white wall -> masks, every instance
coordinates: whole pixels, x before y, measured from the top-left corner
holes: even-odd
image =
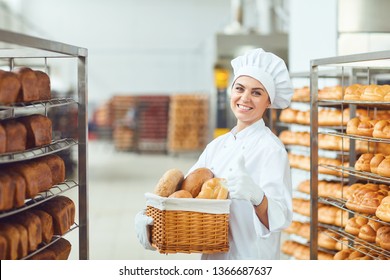
[[[114,93],[142,93],[209,92],[213,84],[212,63],[210,56],[213,35],[227,24],[230,19],[230,0],[193,0],[189,1],[171,0],[67,0],[19,0],[20,13],[24,18],[23,32],[29,34],[87,48],[89,52],[89,102],[106,100]],[[66,76],[68,72],[64,71],[62,75]]]
[[[337,0],[290,0],[290,19],[289,42],[289,66],[291,72],[297,72],[310,71],[310,59],[329,57],[337,55]]]

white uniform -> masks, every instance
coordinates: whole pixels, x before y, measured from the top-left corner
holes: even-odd
[[[230,178],[237,168],[237,160],[242,153],[245,159],[245,166],[252,179],[264,191],[268,201],[268,208],[269,230],[261,223],[256,215],[254,208],[249,201],[233,199],[230,210],[229,229],[229,237],[230,249],[228,253],[203,254],[201,259],[267,259],[274,260],[280,258],[280,240],[281,230],[289,226],[292,219],[292,191],[290,169],[287,153],[284,146],[280,141],[270,130],[262,119],[234,135],[234,129],[230,132],[215,139],[208,144],[196,163],[189,172],[201,167],[206,167],[213,171],[215,177]]]

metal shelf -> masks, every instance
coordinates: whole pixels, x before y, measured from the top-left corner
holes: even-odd
[[[64,236],[65,236],[74,230],[79,227],[76,223],[62,236],[56,235],[54,235],[52,239],[49,243],[45,244],[44,241],[39,247],[39,248],[21,259],[22,260],[27,260],[38,253],[51,246],[52,245]]]
[[[11,153],[0,154],[0,164],[4,164],[9,163],[32,159],[51,154],[64,150],[68,149],[78,144],[77,140],[72,139],[68,138],[54,141],[50,144],[35,148],[23,151]]]
[[[5,217],[32,207],[59,194],[68,189],[77,187],[78,191],[78,208],[76,213],[78,214],[78,231],[79,259],[89,259],[89,246],[88,237],[89,233],[88,210],[87,141],[88,122],[87,101],[87,90],[88,86],[87,75],[87,65],[88,49],[63,43],[0,29],[0,42],[5,43],[7,48],[0,49],[0,60],[11,69],[16,65],[29,65],[32,60],[38,61],[40,65],[46,69],[50,69],[51,62],[53,61],[57,64],[60,60],[64,62],[72,62],[72,71],[74,74],[74,91],[73,98],[57,98],[49,100],[25,103],[17,103],[9,105],[0,105],[0,119],[12,118],[19,114],[24,115],[29,113],[33,110],[45,110],[45,114],[48,113],[46,109],[55,107],[73,105],[77,105],[77,121],[74,126],[77,127],[77,142],[72,139],[67,139],[56,141],[47,146],[17,153],[7,154],[0,155],[0,163],[6,163],[38,157],[51,153],[54,153],[71,147],[77,145],[77,173],[75,176],[79,182],[67,181],[57,186],[51,188],[49,192],[42,193],[41,195],[31,200],[27,201],[26,206],[8,212],[2,213],[0,217]]]
[[[375,138],[366,136],[361,136],[348,134],[337,132],[318,132],[321,134],[325,134],[335,136],[352,139],[364,141],[375,142],[385,143],[390,144],[390,139],[379,138]]]
[[[388,184],[390,184],[390,178],[377,175],[378,174],[368,172],[360,171],[358,171],[351,167],[336,166],[330,165],[320,164],[317,166],[321,166],[331,170],[338,171],[355,177],[364,179],[372,181],[380,182]]]
[[[0,212],[0,218],[4,218],[22,212],[26,210],[34,207],[55,197],[68,191],[73,188],[78,187],[78,185],[75,181],[71,180],[66,180],[66,181],[60,184],[54,186],[50,189],[47,191],[39,193],[38,195],[33,198],[26,201],[25,205],[19,208],[14,209],[7,211]]]
[[[21,102],[15,103],[8,105],[4,105],[0,104],[0,109],[3,110],[12,110],[20,108],[34,108],[38,109],[43,108],[48,108],[61,106],[78,103],[72,98],[55,98],[48,100],[44,100],[29,102]]]
[[[346,237],[348,241],[348,244],[344,244],[347,246],[352,249],[361,253],[374,259],[379,259],[379,258],[375,256],[370,254],[370,252],[365,252],[355,247],[350,245],[349,243],[351,243],[363,246],[368,249],[376,253],[384,256],[385,257],[390,258],[390,252],[387,250],[377,246],[374,244],[366,241],[354,235],[350,234],[339,228],[337,228],[330,226],[325,226],[328,230],[339,235],[340,238]],[[340,243],[341,243],[339,239],[335,238],[336,237],[324,233],[324,234]]]
[[[390,143],[390,140],[346,134],[346,125],[344,125],[340,131],[331,131],[327,132],[321,131],[318,121],[319,106],[336,106],[349,107],[353,109],[357,107],[374,108],[390,108],[390,102],[376,101],[332,100],[319,100],[318,93],[319,92],[318,83],[322,68],[334,67],[334,71],[342,70],[342,75],[341,84],[343,86],[355,83],[360,83],[359,76],[364,71],[365,83],[371,83],[371,77],[377,73],[379,69],[388,69],[390,64],[390,51],[383,51],[381,52],[364,53],[344,56],[340,56],[311,60],[310,77],[310,99],[311,105],[310,116],[311,122],[310,126],[311,140],[311,174],[310,178],[311,192],[311,213],[312,213],[310,230],[311,232],[311,259],[317,259],[318,244],[317,240],[318,232],[318,203],[327,203],[350,212],[355,215],[359,213],[350,210],[345,207],[345,201],[339,200],[319,198],[317,186],[319,179],[319,174],[318,169],[320,166],[331,170],[341,172],[343,176],[348,174],[348,180],[350,185],[354,183],[359,179],[390,184],[390,178],[383,177],[372,173],[358,171],[351,167],[356,161],[356,152],[353,144],[349,153],[349,167],[318,164],[319,155],[318,142],[318,134],[322,133],[347,138],[371,142],[379,142]],[[385,251],[386,256],[390,255],[389,251]],[[372,248],[367,244],[363,243],[368,248]],[[336,232],[342,232],[340,229]],[[389,223],[381,222],[385,224]]]

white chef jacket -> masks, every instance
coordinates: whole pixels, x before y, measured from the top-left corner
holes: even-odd
[[[253,180],[265,193],[268,200],[268,208],[269,230],[261,223],[256,214],[253,206],[249,201],[233,199],[230,207],[229,224],[229,238],[230,250],[225,253],[203,254],[201,259],[267,259],[274,260],[280,258],[280,244],[281,230],[289,226],[292,220],[292,187],[290,169],[287,153],[284,146],[265,124],[262,119],[235,134],[235,128],[230,132],[215,139],[209,143],[195,164],[188,173],[200,167],[206,167],[213,171],[215,177],[230,178],[237,169],[237,160],[240,155],[244,156],[246,169]]]

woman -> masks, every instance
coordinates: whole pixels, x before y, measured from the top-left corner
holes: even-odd
[[[292,215],[292,194],[290,168],[287,153],[284,146],[274,134],[266,127],[262,118],[266,108],[284,108],[289,105],[293,91],[287,68],[282,59],[261,49],[255,49],[232,60],[234,75],[230,104],[232,110],[237,120],[237,124],[230,132],[215,139],[208,144],[196,163],[189,172],[201,167],[206,167],[213,171],[215,177],[227,178],[231,203],[229,219],[229,239],[230,249],[227,253],[203,254],[201,259],[279,259],[281,230],[285,228],[291,223]]]

